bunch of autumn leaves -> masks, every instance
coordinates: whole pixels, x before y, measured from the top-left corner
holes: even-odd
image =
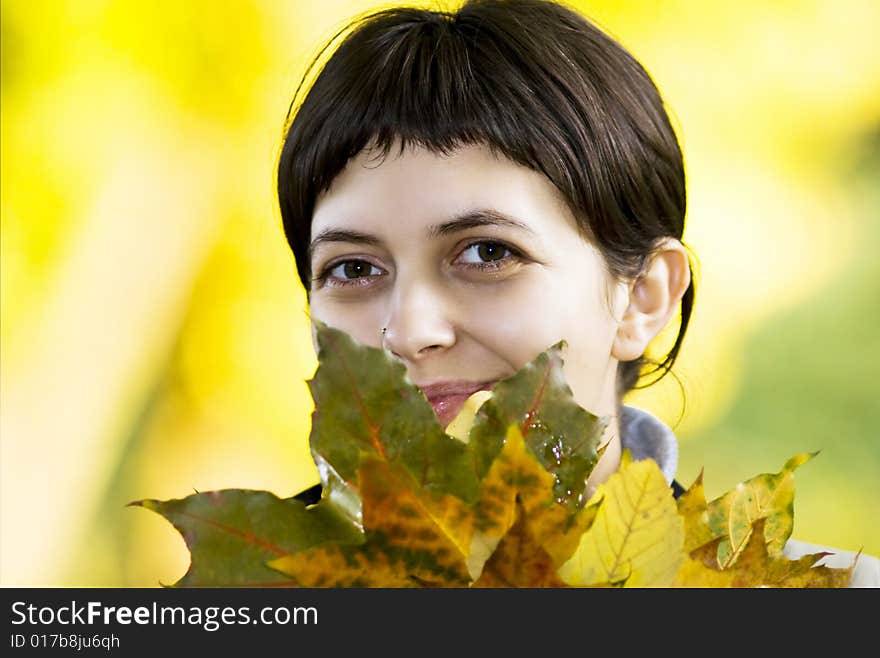
[[[191,566],[176,586],[429,587],[555,587],[580,586],[675,587],[835,587],[848,585],[853,570],[816,566],[823,552],[792,561],[781,554],[793,526],[794,470],[812,456],[806,453],[791,458],[779,473],[758,475],[711,502],[706,502],[701,477],[677,499],[654,460],[632,461],[626,452],[620,468],[587,499],[584,483],[597,460],[604,422],[576,404],[562,374],[562,343],[548,349],[512,377],[497,384],[480,406],[468,404],[447,432],[441,428],[426,398],[407,380],[404,367],[385,352],[355,343],[346,333],[318,325],[319,367],[309,384],[315,404],[309,444],[324,487],[320,503],[310,506],[263,491],[232,489],[202,493],[170,501],[143,500],[135,503],[164,515],[183,536],[192,555]]]

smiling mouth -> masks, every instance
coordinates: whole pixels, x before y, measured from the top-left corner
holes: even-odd
[[[450,424],[459,413],[470,395],[453,395],[430,401],[439,422],[444,428]]]
[[[424,387],[422,390],[432,407],[440,423],[444,428],[455,419],[470,396],[478,391],[491,390],[496,381],[478,383],[458,382],[442,383]]]

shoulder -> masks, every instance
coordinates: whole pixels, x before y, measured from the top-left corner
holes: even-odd
[[[783,550],[783,554],[790,559],[796,559],[810,553],[824,552],[829,553],[816,564],[836,568],[845,568],[850,566],[857,557],[850,585],[851,588],[880,587],[880,559],[871,555],[849,551],[843,551],[797,540],[789,539]]]
[[[677,469],[678,461],[678,446],[677,439],[671,428],[658,418],[646,411],[632,406],[622,405],[619,414],[620,437],[622,448],[629,450],[633,459],[637,461],[648,458],[652,459],[657,463],[668,482],[672,483]]]

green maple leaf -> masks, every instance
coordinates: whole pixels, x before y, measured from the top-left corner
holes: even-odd
[[[180,587],[219,586],[259,587],[292,584],[288,578],[265,565],[274,558],[303,550],[332,538],[343,543],[352,544],[362,541],[362,535],[357,527],[333,506],[323,505],[308,509],[301,501],[279,498],[270,492],[233,489],[194,494],[185,498],[165,501],[141,500],[130,504],[157,512],[170,521],[183,537],[191,553],[191,564],[187,572],[175,585]]]
[[[596,463],[598,443],[607,425],[607,419],[597,417],[576,404],[563,375],[561,351],[565,349],[565,342],[560,342],[528,364],[512,377],[495,386],[492,397],[479,408],[470,432],[469,444],[477,461],[477,474],[482,477],[499,452],[509,425],[517,423],[526,444],[545,469],[554,476],[554,493],[557,501],[568,506],[572,512],[583,506],[586,480]]]

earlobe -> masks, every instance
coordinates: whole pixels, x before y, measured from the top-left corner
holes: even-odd
[[[649,258],[642,273],[632,283],[629,289],[629,302],[621,317],[612,347],[612,356],[619,361],[632,361],[642,356],[650,343],[673,317],[685,292],[690,284],[690,270],[687,252],[681,242],[673,238],[666,238]]]

